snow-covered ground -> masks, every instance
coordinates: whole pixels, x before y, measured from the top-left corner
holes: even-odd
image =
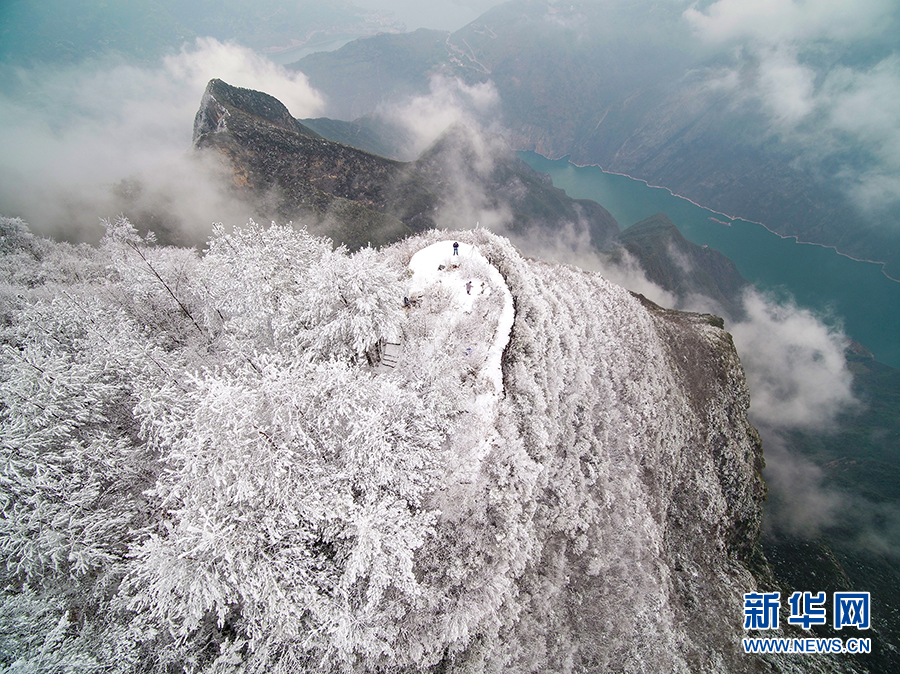
[[[494,397],[501,395],[503,390],[501,366],[502,354],[508,342],[514,319],[512,295],[498,269],[489,263],[474,245],[458,242],[458,255],[453,254],[453,241],[446,240],[431,245],[419,251],[411,258],[409,266],[413,273],[410,283],[410,297],[414,300],[423,294],[428,287],[437,284],[449,290],[450,302],[443,313],[450,329],[458,322],[460,314],[472,314],[479,296],[487,296],[493,293],[501,293],[502,305],[496,316],[496,327],[491,335],[487,330],[481,336],[490,340],[486,357],[477,374],[493,383]]]
[[[457,434],[453,440],[452,475],[460,482],[472,482],[497,435],[495,428],[497,405],[503,394],[501,359],[509,340],[514,318],[513,300],[508,286],[497,268],[491,264],[475,246],[459,242],[457,255],[453,254],[453,241],[447,239],[425,247],[412,256],[409,265],[412,275],[409,282],[410,319],[414,321],[420,318],[428,323],[427,338],[421,345],[408,344],[403,348],[440,349],[453,353],[456,373],[470,383],[471,396],[467,411],[472,415],[471,422],[465,425],[468,430]]]

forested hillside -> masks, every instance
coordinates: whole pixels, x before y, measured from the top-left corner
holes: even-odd
[[[0,666],[11,671],[227,672],[370,671],[754,671],[764,664],[739,652],[741,595],[769,577],[757,546],[763,489],[759,440],[746,418],[748,392],[732,342],[715,319],[647,306],[595,274],[522,259],[506,241],[482,230],[454,233],[462,253],[454,257],[448,233],[432,231],[382,250],[347,251],[288,226],[216,228],[204,253],[156,245],[123,219],[111,223],[99,248],[54,243],[31,235],[21,220],[2,219],[2,471],[2,588]]]

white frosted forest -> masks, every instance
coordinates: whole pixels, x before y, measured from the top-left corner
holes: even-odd
[[[0,221],[0,444],[0,548],[3,591],[0,609],[0,671],[31,672],[569,672],[746,672],[753,661],[740,653],[742,594],[758,586],[749,570],[763,493],[757,437],[746,418],[748,391],[729,336],[708,318],[653,309],[595,273],[523,259],[506,240],[484,231],[426,233],[378,251],[367,248],[351,254],[298,228],[249,224],[230,233],[217,226],[204,252],[155,245],[122,219],[111,223],[99,247],[58,243],[32,236],[22,221]]]

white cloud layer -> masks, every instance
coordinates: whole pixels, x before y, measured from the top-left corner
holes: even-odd
[[[224,44],[212,38],[199,38],[194,48],[164,59],[163,71],[173,82],[189,86],[191,90],[202,90],[210,79],[216,77],[236,86],[254,89],[268,93],[281,101],[289,110],[294,117],[301,118],[314,117],[324,109],[324,101],[321,95],[310,86],[305,75],[298,71],[288,71],[247,48],[232,44]]]
[[[838,413],[854,403],[851,387],[852,375],[847,368],[844,351],[849,341],[842,332],[828,326],[807,310],[788,304],[774,304],[755,292],[748,292],[745,297],[746,321],[734,324],[730,328],[746,371],[751,393],[751,417],[755,423],[777,428],[820,429],[830,426]]]
[[[793,0],[718,0],[702,11],[693,6],[684,11],[684,15],[699,36],[708,42],[721,43],[750,38],[765,43],[782,43],[788,41],[823,39],[850,40],[883,32],[888,29],[887,20],[895,9],[891,0],[858,0],[854,2],[843,0],[807,0],[800,2]]]
[[[767,528],[770,533],[804,537],[815,537],[821,535],[823,529],[834,524],[846,504],[846,496],[826,486],[824,471],[817,465],[791,451],[789,442],[778,432],[764,427],[761,431],[763,440],[766,465],[764,473],[770,492],[770,506],[767,510]]]
[[[692,6],[682,14],[696,36],[710,44],[733,49],[737,61],[731,70],[710,71],[710,86],[718,90],[729,89],[736,104],[758,99],[780,137],[803,148],[800,160],[816,170],[839,159],[839,169],[827,169],[862,210],[877,210],[900,202],[900,55],[891,36],[897,32],[900,8],[889,0],[864,0],[852,3],[841,0],[761,0],[749,3],[743,0],[718,0],[702,11]]]
[[[796,49],[790,46],[779,46],[760,50],[761,55],[758,72],[758,83],[761,97],[768,112],[781,127],[795,125],[810,114],[815,108],[814,90],[815,72],[812,68],[802,65],[797,58]]]
[[[872,504],[864,504],[858,513],[848,515],[848,495],[828,485],[825,470],[795,450],[792,431],[798,430],[814,434],[837,431],[837,415],[860,405],[852,393],[852,375],[847,366],[845,350],[849,340],[840,329],[830,326],[812,313],[789,302],[776,302],[753,290],[744,295],[745,321],[729,326],[747,376],[751,397],[750,418],[761,434],[766,462],[764,474],[770,490],[766,529],[771,534],[817,538],[826,529],[851,519],[856,527],[885,549],[891,545],[880,528],[860,517]],[[860,540],[861,544],[872,549],[873,543]]]
[[[822,107],[828,111],[828,122],[833,133],[846,134],[872,153],[877,161],[860,175],[846,174],[845,178],[851,181],[854,196],[861,207],[866,208],[900,200],[900,55],[892,54],[868,70],[862,71],[844,67],[836,68],[829,73],[822,87]]]
[[[193,120],[207,81],[215,76],[235,85],[267,91],[282,100],[295,116],[311,116],[322,110],[323,100],[301,73],[290,73],[243,47],[203,39],[154,66],[143,67],[108,61],[64,69],[18,70],[18,92],[0,94],[0,213],[23,216],[38,232],[67,237],[93,239],[102,234],[97,218],[114,215],[123,202],[113,194],[113,187],[124,180],[132,181],[129,198],[137,209],[164,210],[169,220],[202,240],[214,220],[241,222],[251,215],[244,206],[229,198],[207,167],[190,151]]]
[[[469,85],[459,79],[436,75],[430,79],[430,92],[426,95],[416,96],[400,104],[382,106],[377,114],[389,122],[400,127],[409,138],[409,145],[403,153],[411,157],[417,156],[451,125],[461,123],[471,128],[493,131],[491,121],[499,109],[499,94],[491,81]]]

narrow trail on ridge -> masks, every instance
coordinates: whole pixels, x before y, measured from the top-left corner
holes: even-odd
[[[473,480],[496,435],[494,424],[497,413],[497,403],[504,397],[501,360],[509,340],[514,318],[512,295],[499,270],[488,261],[475,246],[458,242],[458,254],[454,254],[454,241],[446,240],[429,245],[413,255],[409,264],[412,276],[409,282],[410,320],[422,320],[426,322],[424,331],[430,338],[417,348],[441,349],[453,355],[456,371],[447,374],[460,376],[473,391],[467,412],[471,414],[471,423],[466,424],[468,432],[460,433],[452,441],[456,464],[452,473],[461,483]]]

